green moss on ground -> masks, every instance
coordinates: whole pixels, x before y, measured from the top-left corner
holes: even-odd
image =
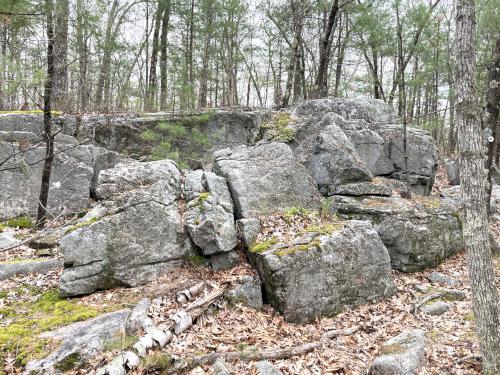
[[[393,344],[389,345],[384,345],[381,350],[380,353],[383,355],[391,355],[403,353],[406,350],[404,346],[400,344]]]
[[[293,207],[286,209],[283,216],[285,221],[289,224],[291,223],[294,218],[299,217],[304,217],[312,214],[311,213],[308,209],[307,209],[303,207]]]
[[[55,344],[51,340],[38,338],[40,334],[72,323],[89,319],[97,316],[100,311],[96,308],[83,305],[74,300],[65,299],[61,297],[58,290],[49,290],[41,295],[35,302],[15,301],[8,303],[0,310],[0,314],[10,323],[0,329],[0,363],[4,361],[6,354],[15,355],[15,366],[22,366],[31,360],[43,358],[54,348]]]
[[[189,256],[185,256],[184,259],[186,262],[194,266],[202,266],[206,264],[206,258],[200,255],[191,255]]]
[[[273,238],[267,240],[259,243],[257,243],[249,250],[253,253],[262,253],[269,249],[272,245],[275,245],[278,241],[278,239],[273,237]]]
[[[172,364],[172,358],[170,353],[160,352],[156,352],[146,357],[142,361],[142,366],[146,373],[155,373],[159,372],[161,374],[166,374],[170,368]]]
[[[34,224],[31,218],[27,217],[19,217],[17,218],[13,218],[6,221],[0,224],[0,230],[7,228],[5,227],[24,229],[30,229],[34,227]]]
[[[0,261],[0,264],[5,264],[3,265],[10,264],[17,264],[22,263],[37,262],[47,260],[47,258],[14,258],[4,261]]]

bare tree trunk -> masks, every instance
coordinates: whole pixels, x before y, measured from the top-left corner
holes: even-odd
[[[68,66],[67,56],[68,52],[68,32],[69,10],[69,0],[56,0],[55,5],[55,18],[54,51],[54,66],[53,95],[53,104],[58,109],[66,109],[67,100],[68,72],[67,66]]]
[[[500,118],[499,114],[500,108],[500,36],[497,40],[492,61],[488,69],[488,76],[486,98],[485,126],[489,131],[488,148],[487,168],[489,172],[488,175],[488,179],[487,204],[489,205],[491,194],[491,188],[492,166],[494,161],[495,147],[498,143],[498,137],[500,129]]]
[[[476,71],[475,52],[476,23],[475,18],[475,0],[457,0],[456,11],[456,95],[459,159],[462,193],[462,200],[464,204],[464,214],[463,233],[468,262],[473,308],[476,319],[476,328],[481,348],[483,360],[483,374],[500,374],[500,336],[499,301],[493,268],[489,232],[489,226],[487,208],[485,203],[486,199],[487,174],[483,149],[483,139],[475,88],[475,75]]]
[[[167,96],[167,41],[168,29],[170,21],[170,9],[171,7],[170,0],[167,0],[167,3],[163,13],[161,30],[160,43],[160,110],[166,110]]]
[[[77,102],[76,109],[80,112],[85,112],[87,100],[86,89],[86,81],[88,57],[87,43],[85,42],[84,31],[85,24],[84,17],[84,7],[85,5],[83,0],[77,0],[76,5],[76,36],[78,56],[78,61],[79,65]]]
[[[45,0],[47,31],[47,73],[44,90],[44,106],[43,110],[44,124],[44,131],[43,135],[46,146],[46,150],[40,190],[37,217],[37,228],[43,228],[46,221],[50,179],[54,155],[54,135],[52,134],[51,113],[51,105],[53,82],[53,78],[55,73],[54,60],[54,36],[53,13],[53,0]]]
[[[332,39],[333,32],[339,10],[339,0],[334,0],[330,9],[327,21],[324,26],[321,34],[319,48],[319,60],[318,69],[312,93],[312,98],[319,98],[326,97],[328,93],[328,74],[331,49],[333,40]]]
[[[145,104],[145,111],[152,111],[155,107],[155,100],[157,92],[157,79],[156,70],[158,58],[159,46],[159,38],[161,22],[163,10],[163,1],[161,0],[158,3],[158,8],[155,17],[155,23],[153,36],[151,57],[149,71],[149,81],[147,87],[147,100]]]
[[[203,54],[202,61],[202,67],[200,77],[200,85],[198,99],[198,108],[207,108],[208,77],[210,60],[210,52],[212,39],[213,29],[213,22],[214,18],[213,7],[211,2],[206,2],[206,8],[203,9],[206,18],[205,31],[205,37]]]

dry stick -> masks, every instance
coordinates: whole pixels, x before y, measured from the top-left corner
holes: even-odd
[[[176,363],[169,372],[169,374],[187,371],[201,365],[212,364],[219,358],[229,362],[240,361],[247,362],[261,360],[275,360],[286,359],[295,356],[305,354],[323,346],[329,340],[341,336],[348,336],[353,334],[359,330],[359,325],[354,327],[329,331],[323,334],[320,340],[315,341],[289,348],[284,349],[261,351],[257,350],[241,351],[217,352],[206,355],[195,357],[189,357]]]

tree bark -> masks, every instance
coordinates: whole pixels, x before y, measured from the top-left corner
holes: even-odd
[[[67,59],[68,51],[68,32],[69,10],[69,0],[56,0],[55,6],[54,47],[54,68],[53,93],[53,103],[56,108],[60,110],[65,110],[67,105],[68,73],[68,63]]]
[[[479,115],[479,108],[476,101],[475,76],[476,71],[475,48],[475,0],[457,0],[456,11],[456,105],[457,109],[456,116],[458,131],[459,164],[461,180],[462,198],[464,210],[463,236],[467,256],[474,314],[476,318],[476,327],[483,358],[483,374],[500,374],[500,338],[499,301],[492,261],[487,208],[485,203],[486,198],[487,173],[485,166],[482,131]]]
[[[320,39],[319,50],[319,60],[318,69],[312,93],[312,98],[319,98],[326,97],[328,93],[328,76],[330,57],[331,49],[333,40],[332,36],[339,10],[339,0],[334,0],[330,9],[327,21],[324,25]]]
[[[500,108],[500,37],[498,37],[491,64],[488,68],[488,74],[486,98],[486,109],[484,122],[485,126],[488,130],[488,136],[491,137],[488,141],[488,146],[487,169],[489,171],[488,176],[488,186],[486,202],[488,208],[491,195],[492,185],[491,187],[492,167],[494,162],[495,150],[495,146],[498,145],[498,138],[500,130],[500,118],[499,114]]]
[[[167,3],[163,12],[161,29],[160,42],[160,110],[165,111],[167,102],[167,43],[168,29],[170,22],[170,0],[167,0]]]
[[[40,229],[44,227],[46,221],[49,190],[50,179],[54,155],[54,135],[52,134],[51,111],[51,104],[53,84],[53,78],[55,73],[54,58],[54,36],[53,13],[53,0],[45,0],[47,44],[47,75],[45,80],[43,117],[44,121],[44,131],[43,135],[46,146],[46,150],[41,183],[37,216],[37,227]]]

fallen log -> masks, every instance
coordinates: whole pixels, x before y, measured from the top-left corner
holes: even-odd
[[[282,349],[262,351],[254,348],[254,349],[239,351],[217,352],[195,357],[189,357],[176,361],[169,371],[169,374],[180,373],[185,372],[202,365],[210,365],[221,359],[227,362],[242,361],[247,362],[265,360],[276,360],[285,359],[300,355],[305,354],[319,348],[331,339],[342,336],[348,336],[353,334],[359,330],[360,326],[355,326],[350,328],[334,330],[325,332],[319,340],[288,348]]]

